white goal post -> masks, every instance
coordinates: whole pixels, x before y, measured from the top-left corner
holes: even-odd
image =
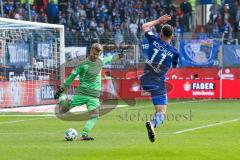
[[[42,23],[25,21],[4,18],[0,18],[0,109],[3,108],[38,105],[55,103],[54,94],[56,91],[56,86],[60,85],[64,79],[65,75],[65,69],[64,65],[65,61],[65,49],[64,26],[60,25]]]

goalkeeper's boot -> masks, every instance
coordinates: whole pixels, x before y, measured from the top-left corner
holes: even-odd
[[[64,114],[68,112],[70,110],[68,108],[63,105],[60,106],[59,104],[59,112],[60,114]]]
[[[92,137],[87,136],[89,135],[81,135],[81,139],[79,140],[90,141],[94,140],[94,138]]]
[[[155,141],[155,133],[154,128],[151,122],[147,121],[149,122],[146,122],[146,127],[148,132],[148,136],[150,141],[153,142]]]
[[[62,94],[59,98],[59,105],[58,103],[59,107],[59,113],[62,114],[63,114],[69,111],[71,107],[72,101],[72,100],[71,96],[65,95],[67,94]]]

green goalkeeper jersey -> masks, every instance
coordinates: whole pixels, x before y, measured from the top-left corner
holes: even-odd
[[[80,84],[74,94],[84,95],[89,96],[96,97],[100,97],[101,91],[101,72],[103,65],[108,64],[110,64],[113,59],[116,59],[115,56],[111,56],[102,59],[98,59],[94,62],[87,59],[81,62],[76,69],[72,71],[72,72],[65,82],[63,86],[65,88],[69,87],[77,76],[79,75],[79,78]]]

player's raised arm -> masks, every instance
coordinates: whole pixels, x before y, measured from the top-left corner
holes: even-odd
[[[171,16],[166,14],[167,15],[164,15],[155,20],[148,22],[143,24],[142,27],[143,32],[146,32],[147,31],[152,27],[159,24],[163,24],[170,20],[171,20]]]

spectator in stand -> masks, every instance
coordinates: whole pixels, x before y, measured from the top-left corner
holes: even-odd
[[[97,30],[92,31],[88,28],[87,28],[85,33],[84,31],[85,35],[85,36],[89,36],[89,40],[91,42],[87,44],[89,45],[94,42],[98,42],[99,41],[99,37],[96,31]]]
[[[104,1],[101,1],[101,4],[99,6],[100,13],[99,14],[100,21],[105,21],[107,18],[107,11],[108,13],[107,7]]]
[[[125,18],[125,8],[124,3],[120,3],[119,10],[119,11],[121,22],[123,22]]]
[[[29,13],[27,12],[29,12],[27,7],[26,6],[26,2],[25,4],[21,3],[17,3],[16,6],[16,8],[18,8],[21,15],[22,15],[24,21],[25,20],[29,20]],[[37,14],[34,8],[33,9],[34,5],[30,3],[30,13],[31,19],[32,21],[32,16],[35,16],[36,18]]]
[[[66,22],[67,30],[71,31],[73,27],[72,16],[71,11],[68,11],[66,17]]]
[[[59,0],[58,6],[59,4],[59,10],[65,13],[66,14],[68,6],[68,0]]]
[[[58,10],[59,12],[58,7],[58,5],[54,3],[54,0],[50,0],[50,3],[47,4],[47,11],[46,9],[47,14],[48,22],[51,23],[55,24],[58,23]]]
[[[181,7],[177,7],[176,10],[176,21],[178,21],[179,25],[182,26],[183,26],[183,13],[180,8]]]
[[[180,5],[181,10],[183,13],[183,17],[184,31],[189,32],[190,30],[189,24],[192,12],[192,8],[190,2],[189,4],[188,0],[184,0]]]
[[[45,23],[49,22],[47,20],[47,15],[45,14],[43,9],[42,8],[39,12],[39,14],[38,14],[36,19],[37,21],[38,22]]]
[[[92,19],[93,18],[92,15],[93,15],[92,12],[94,12],[89,3],[88,2],[85,6],[85,9],[84,9],[86,13],[86,18],[88,19]]]
[[[84,18],[80,17],[79,24],[78,25],[78,29],[80,32],[81,33],[86,31],[86,20]]]
[[[152,5],[153,1],[151,0],[146,0],[145,3],[146,1],[146,5],[144,3],[144,7],[145,5],[146,7],[147,8],[143,10],[147,10],[148,14],[151,15],[152,15]]]
[[[102,22],[100,22],[98,27],[96,29],[99,36],[101,36],[105,31],[105,24]]]
[[[58,17],[59,21],[59,24],[64,25],[64,27],[67,27],[67,23],[66,16],[65,12],[63,12],[59,11],[59,19]]]
[[[118,28],[116,27],[119,26],[121,25],[121,21],[119,13],[117,13],[114,19],[114,29]]]
[[[13,18],[19,20],[23,20],[23,16],[20,12],[20,8],[17,8],[15,11],[14,16],[13,14]]]
[[[34,5],[34,0],[15,0],[15,2],[19,1],[20,3],[26,6],[29,1],[30,5],[34,6],[32,5]]]
[[[237,12],[236,16],[236,20],[237,30],[240,31],[240,5],[239,3]]]
[[[29,20],[28,12],[27,11],[24,7],[25,5],[19,2],[17,2],[13,5],[14,7],[14,11],[13,16],[12,18],[20,20]]]
[[[145,11],[144,14],[144,22],[147,21],[149,21],[151,19],[149,13]]]
[[[164,9],[167,14],[170,15],[171,12],[175,13],[176,12],[176,8],[172,5],[174,4],[168,4],[164,6]]]
[[[124,21],[121,25],[121,28],[124,40],[124,42],[128,43],[131,39],[131,35],[129,27],[129,23],[127,18],[126,17]]]
[[[223,24],[222,17],[220,13],[217,13],[217,16],[214,22],[215,23],[216,23],[219,28],[220,32],[224,31],[223,30]]]
[[[114,39],[116,45],[119,46],[123,41],[123,36],[121,32],[120,26],[116,26],[116,27],[115,31],[116,29],[115,34],[115,39],[114,37],[115,41]]]
[[[211,22],[214,22],[220,9],[220,5],[218,3],[217,5],[217,0],[214,0],[212,5],[211,6],[209,10],[210,12],[210,18]]]
[[[131,23],[129,25],[130,32],[134,39],[133,43],[134,41],[134,43],[138,43],[138,39],[137,35],[138,29],[139,26],[137,24],[135,19],[132,19]]]
[[[230,20],[229,6],[230,5],[224,5],[222,15],[223,20]]]
[[[96,3],[95,0],[90,0],[90,4],[91,8],[95,8]]]
[[[67,7],[67,11],[66,9],[67,14],[70,13],[72,14],[73,12],[73,10],[71,2],[68,2]]]
[[[152,12],[152,14],[150,18],[149,19],[149,20],[156,19],[157,19],[158,15],[158,13],[156,9],[153,9]]]
[[[153,2],[152,6],[156,11],[158,14],[159,17],[159,13],[163,11],[162,10],[163,5],[160,5],[160,2],[155,2],[154,0],[154,4]],[[158,18],[158,17],[157,16],[157,18]]]
[[[107,19],[106,23],[105,27],[106,25],[106,30],[109,31],[111,31],[109,30],[113,31],[113,26],[112,19],[111,15],[108,15],[108,19]]]
[[[88,26],[88,27],[90,30],[91,31],[96,31],[97,25],[95,18],[92,18],[91,22],[90,20]]]
[[[34,4],[34,0],[15,0],[15,4],[16,4],[15,8],[19,8],[18,3],[22,4],[21,5],[21,8],[25,9],[24,10],[24,12],[20,11],[21,13],[25,13],[23,15],[24,20],[29,20],[28,9],[28,5],[30,5],[30,9],[35,11],[36,12],[34,8],[33,10],[33,6],[35,9]]]
[[[3,8],[5,15],[9,17],[10,18],[12,18],[14,9],[13,4],[13,2],[9,0],[7,0],[5,3],[5,4]]]
[[[107,15],[110,16],[114,16],[112,15],[113,13],[114,6],[113,3],[109,1],[107,4]]]
[[[32,5],[31,4],[30,9],[31,21],[36,22],[37,20],[37,15],[38,15],[36,11],[35,9],[34,11],[34,6]]]
[[[146,20],[146,16],[145,18],[144,12],[141,12],[139,17],[137,18],[136,23],[137,25],[138,23],[138,28],[142,26],[142,24],[146,23],[147,21]],[[149,13],[147,12],[146,12],[147,14]]]
[[[85,12],[84,7],[82,4],[78,4],[80,5],[76,6],[76,12],[78,20],[79,18],[86,19],[86,10]]]
[[[34,3],[35,9],[39,14],[41,10],[46,11],[47,5],[47,0],[35,0]]]
[[[136,20],[132,19],[131,23],[129,25],[130,30],[132,34],[136,36],[137,35],[138,27],[138,23],[137,25]]]
[[[219,27],[217,22],[214,23],[213,31],[212,29],[213,34],[214,34],[218,35],[221,31],[220,27]]]
[[[86,3],[89,1],[85,0],[80,0],[80,2],[81,4],[86,5]]]
[[[127,24],[130,24],[131,21],[131,16],[130,16],[130,13],[128,11],[125,12],[125,19],[122,21],[122,23],[127,23]],[[126,9],[127,10],[127,9]]]
[[[224,22],[224,33],[228,34],[227,35],[228,40],[231,40],[232,38],[232,34],[233,30],[231,25],[228,20],[229,19],[225,19]]]
[[[100,13],[99,4],[96,2],[95,4],[94,15],[96,22],[99,23],[100,19]]]
[[[170,21],[168,22],[171,26],[176,27],[176,10],[171,9],[169,15],[172,17]]]
[[[80,18],[78,12],[76,10],[76,8],[75,8],[73,13],[71,13],[71,18],[73,26],[72,25],[73,28],[72,29],[76,30],[80,30],[79,29],[80,20],[79,22]]]
[[[229,11],[231,19],[229,20],[233,27],[233,30],[237,31],[236,23],[235,19],[236,20],[237,11],[238,5],[238,0],[231,0],[229,4]]]
[[[173,6],[170,0],[148,0],[144,1],[128,0],[129,1],[121,0],[80,0],[76,1],[72,0],[5,0],[4,11],[6,17],[25,20],[29,20],[26,2],[29,1],[31,5],[31,20],[33,21],[63,24],[67,30],[71,31],[84,32],[89,26],[91,31],[95,31],[99,34],[105,34],[103,32],[116,31],[117,26],[121,26],[121,32],[124,38],[124,42],[128,37],[130,43],[135,42],[139,32],[139,28],[141,28],[141,24],[147,21],[151,21],[153,19],[157,19],[159,16],[164,15],[164,12],[171,14],[172,19],[169,23],[180,30],[182,34],[183,30],[183,23],[185,29],[189,30],[190,22],[189,20],[192,12],[192,7],[188,0],[184,0],[181,4],[179,8]],[[224,9],[224,7],[219,11],[219,5],[216,4],[215,9],[212,5],[211,10],[212,27],[215,22],[217,22],[219,30],[224,31],[223,21],[227,16],[233,29],[233,23],[235,23],[236,30],[239,21],[237,7],[237,0],[233,0],[228,2],[230,9]],[[122,26],[127,25],[128,31],[124,30]],[[220,21],[219,17],[219,13],[222,14]],[[132,35],[136,36],[134,41]],[[20,6],[20,2],[25,5]],[[133,23],[133,19],[137,21]],[[236,15],[232,16],[234,12]],[[48,17],[45,17],[46,13]],[[131,23],[132,27],[129,27]]]

